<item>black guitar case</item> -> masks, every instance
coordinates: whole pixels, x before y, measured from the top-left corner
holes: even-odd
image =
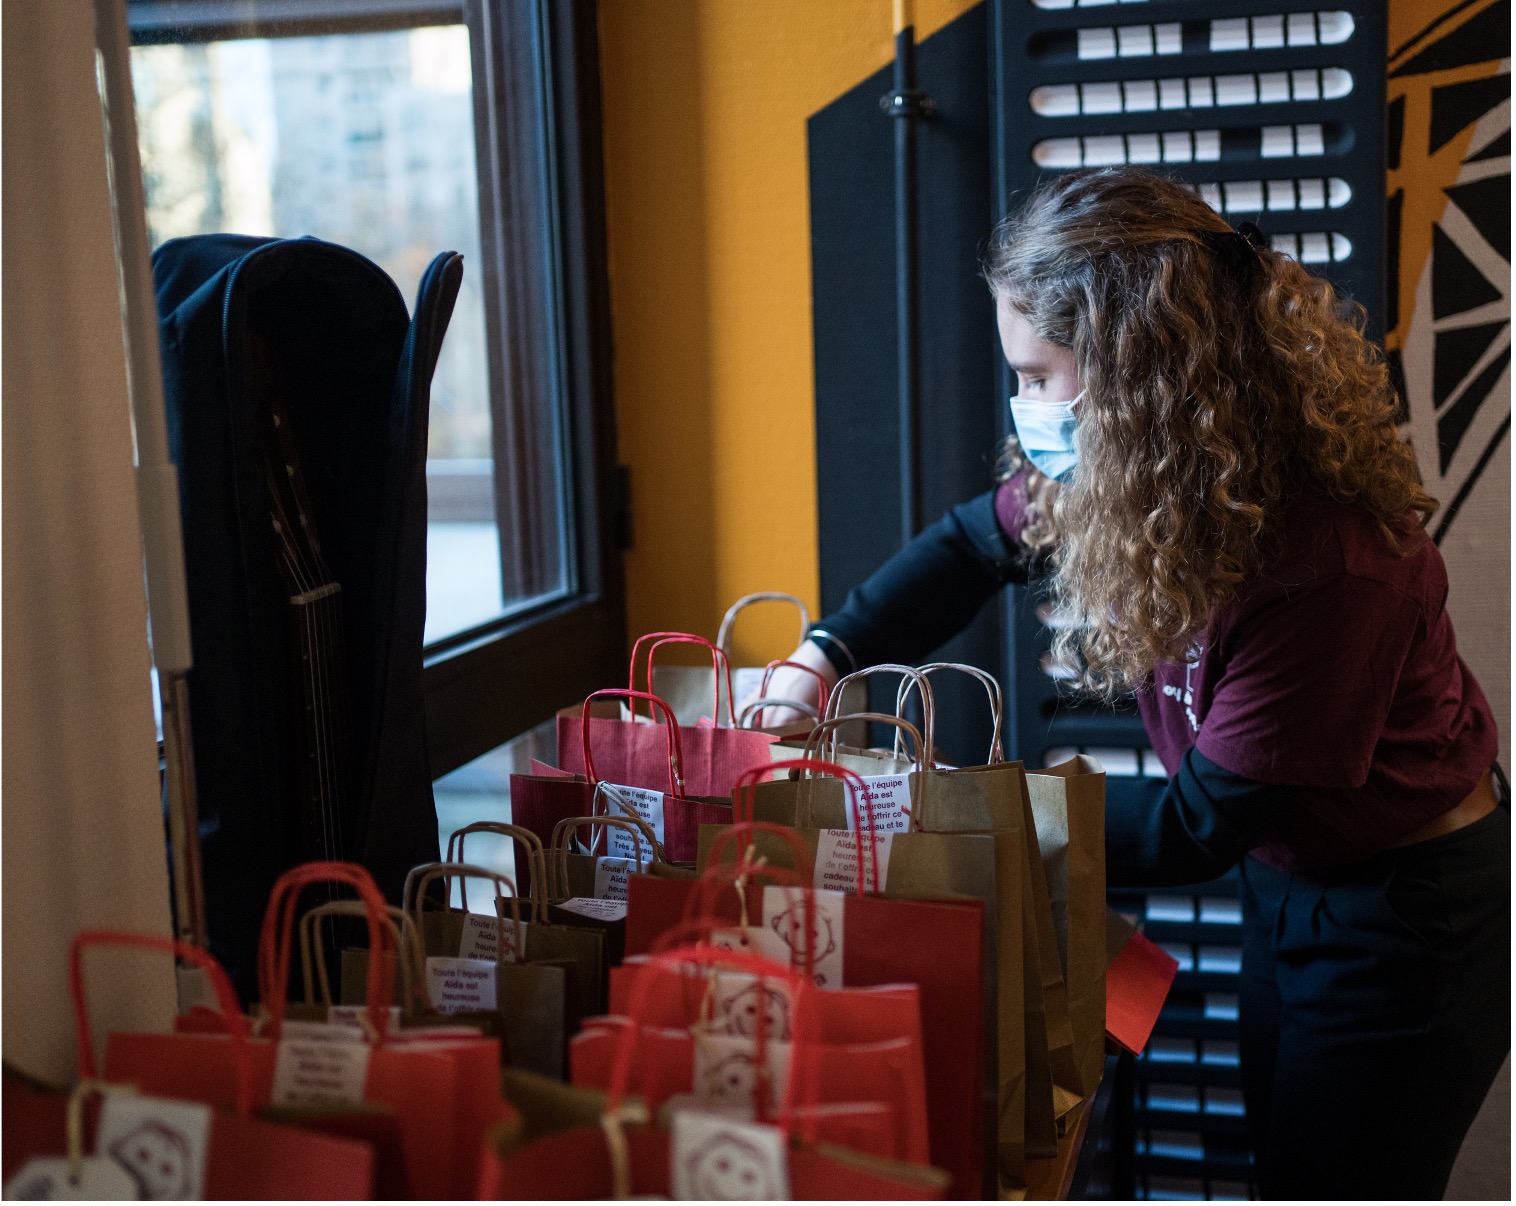
[[[188,681],[207,921],[211,945],[247,1000],[256,996],[255,956],[262,914],[273,882],[284,870],[311,857],[338,857],[363,863],[395,904],[408,868],[440,856],[425,733],[422,670],[426,553],[426,464],[430,383],[462,277],[462,257],[449,251],[433,259],[421,282],[413,318],[389,275],[357,252],[319,240],[207,235],[169,241],[153,254],[171,454],[179,470],[194,666]],[[319,633],[331,632],[319,698],[337,701],[330,718],[318,722],[322,749],[338,751],[317,777],[330,788],[325,845],[313,846],[308,800],[312,776],[306,691],[308,638],[291,627],[291,587],[281,575],[279,513],[269,505],[281,471],[303,485],[285,526],[314,526],[329,579]]]

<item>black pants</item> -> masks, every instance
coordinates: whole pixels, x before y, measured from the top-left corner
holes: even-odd
[[[1321,875],[1289,875],[1247,857],[1242,874],[1244,937],[1240,1013],[1242,1078],[1262,1197],[1281,1199],[1440,1199],[1461,1143],[1510,1046],[1510,813],[1499,810],[1462,830]]]

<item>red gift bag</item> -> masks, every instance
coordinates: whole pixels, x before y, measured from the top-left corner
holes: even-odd
[[[84,989],[83,954],[91,947],[126,946],[170,954],[198,965],[207,975],[227,1024],[227,1036],[210,1040],[219,1046],[230,1074],[214,1102],[194,1093],[181,1093],[125,1068],[107,1056],[107,1075],[114,1081],[130,1081],[150,1095],[200,1102],[217,1106],[211,1125],[205,1169],[204,1195],[211,1199],[349,1199],[370,1197],[374,1182],[374,1150],[366,1143],[255,1118],[257,1072],[254,1048],[228,976],[211,956],[193,947],[160,937],[109,931],[87,931],[75,937],[70,954],[70,986],[74,1006],[82,1080],[95,1081],[97,1073]],[[41,1102],[7,1092],[5,1123],[8,1137],[15,1122],[12,1107],[61,1123],[68,1095]],[[185,1036],[151,1034],[166,1062],[182,1061],[186,1055]],[[57,1127],[55,1149],[25,1155],[59,1154],[64,1148],[63,1127]],[[6,1154],[7,1165],[19,1155],[8,1140]],[[111,1035],[113,1049],[121,1035]]]
[[[423,1185],[447,1186],[444,1193],[467,1194],[477,1178],[477,1154],[486,1130],[516,1113],[499,1091],[500,1039],[438,1031],[435,1036],[390,1035],[387,1050],[385,1030],[374,1022],[375,1015],[387,1021],[393,989],[385,980],[393,973],[390,959],[369,959],[365,999],[376,1045],[370,1060],[367,1089],[372,1099],[390,1106],[398,1118],[408,1176],[419,1195]],[[389,938],[388,908],[368,872],[356,864],[314,863],[292,869],[275,882],[260,942],[260,988],[270,1017],[269,1036],[277,1044],[287,1002],[296,913],[302,887],[327,882],[348,882],[357,889],[370,922],[370,952],[384,950],[374,939],[375,932]],[[450,1090],[445,1101],[417,1100],[405,1077],[408,1057],[442,1058],[451,1069]],[[424,960],[416,963],[417,990],[424,996]],[[437,1136],[445,1136],[443,1148],[437,1145]]]
[[[922,1107],[901,1105],[900,1099],[913,1091],[912,1061],[919,1079],[920,1052],[909,1053],[904,1039],[893,1043],[839,1047],[823,1045],[810,1048],[806,1056],[817,1061],[819,1083],[824,1087],[814,1108],[817,1139],[875,1156],[927,1164],[924,1117],[917,1129],[910,1120]],[[688,1030],[662,1030],[638,1026],[632,1077],[640,1098],[654,1113],[672,1097],[695,1093],[695,1051],[699,1039]],[[609,1089],[615,1054],[628,1019],[614,1018],[580,1032],[571,1046],[574,1085],[602,1090]]]
[[[635,724],[637,728],[661,744],[662,782],[641,783],[604,772],[604,752],[595,755],[591,746],[591,737],[601,732],[593,721],[581,730],[580,766],[587,776],[592,798],[602,794],[596,790],[601,782],[652,789],[668,786],[662,798],[664,858],[672,862],[693,863],[697,854],[700,825],[728,825],[732,818],[730,805],[725,799],[726,791],[717,792],[723,799],[694,799],[687,783],[685,750],[689,733],[705,730],[683,730],[672,724]],[[587,717],[596,698],[634,697],[648,700],[651,708],[662,709],[664,716],[672,716],[664,702],[644,693],[601,691],[586,699],[582,714]],[[598,800],[592,799],[591,815],[599,811],[594,805]],[[613,810],[607,801],[606,812]]]
[[[673,795],[728,797],[738,777],[745,768],[769,759],[768,747],[775,741],[774,735],[730,727],[679,727],[670,707],[649,692],[629,690],[591,694],[581,709],[564,709],[557,717],[559,767],[577,773],[587,773],[583,752],[587,741],[592,742],[602,777],[614,783],[661,790],[667,780],[669,738],[659,733],[657,723],[622,718],[620,705],[609,701],[644,702],[677,731],[679,763]]]
[[[489,1152],[480,1188],[480,1197],[563,1200],[671,1192],[671,1136],[642,1125],[647,1115],[623,1106],[632,1077],[638,1027],[624,1026],[611,1068],[607,1107],[601,1128],[577,1128],[540,1138],[513,1150]],[[790,1197],[801,1200],[839,1199],[934,1200],[941,1197],[949,1179],[940,1170],[881,1159],[818,1142],[817,1092],[819,1083],[815,1068],[798,1051],[781,1108],[771,1114],[763,1093],[755,1093],[756,1116],[778,1126],[786,1140]],[[676,968],[685,964],[720,965],[785,984],[795,1003],[794,1019],[797,1048],[812,1043],[811,985],[784,967],[744,953],[697,945],[658,956],[659,963]],[[756,1037],[760,1061],[767,1036],[766,1021],[760,1012]],[[645,991],[641,983],[633,994],[632,1015],[638,1017]]]
[[[510,776],[510,815],[512,823],[532,833],[544,848],[548,845],[555,827],[561,820],[590,815],[594,812],[595,787],[581,776],[546,767],[534,761],[531,774]],[[523,896],[532,894],[532,870],[521,866],[518,859],[516,878],[518,889]]]
[[[915,984],[896,984],[871,989],[813,990],[808,999],[815,1016],[811,1054],[821,1071],[821,1105],[878,1100],[890,1105],[895,1135],[889,1150],[870,1146],[869,1151],[923,1163],[928,1159],[925,1076],[918,990]],[[646,1033],[636,1050],[640,1060],[653,1036],[674,1035],[674,1044],[662,1058],[680,1064],[672,1082],[683,1087],[690,1082],[693,1052],[692,1028],[709,1021],[706,1031],[740,1036],[756,1033],[762,1013],[780,1040],[790,1039],[793,1007],[780,991],[757,978],[725,995],[718,1014],[713,1007],[711,981],[667,968],[662,962],[644,957],[617,971],[612,1009],[623,1016],[594,1020],[575,1053],[574,1083],[588,1087],[607,1088],[605,1074],[588,1071],[604,1064],[606,1035],[624,1023],[636,999],[638,1024]],[[669,943],[701,935],[713,926],[707,919],[682,924],[665,939]],[[670,1092],[689,1092],[687,1087],[654,1090],[644,1083],[642,1093],[654,1107]]]
[[[234,1048],[227,1033],[111,1034],[107,1047],[106,1074],[110,1079],[137,1083],[147,1091],[224,1107],[235,1103],[238,1051],[245,1051],[251,1062],[252,1103],[262,1108],[273,1100],[275,1074],[283,1033],[296,906],[301,887],[314,883],[347,883],[356,889],[367,909],[369,949],[382,955],[369,960],[366,991],[370,1045],[358,1109],[346,1113],[360,1113],[372,1102],[394,1116],[409,1197],[455,1197],[461,1185],[475,1183],[478,1147],[487,1128],[513,1113],[498,1092],[499,1041],[477,1038],[401,1042],[388,1033],[388,1004],[393,998],[394,958],[388,958],[390,937],[383,898],[364,868],[344,863],[311,863],[291,870],[276,882],[265,917],[259,952],[259,978],[267,1016],[262,1037]],[[228,1030],[247,1024],[240,1017],[226,1020]]]
[[[982,900],[909,900],[858,894],[845,897],[843,913],[843,986],[848,989],[901,983],[918,985],[929,1110],[932,1163],[953,1173],[952,1196],[977,1200],[983,1192],[984,985],[983,933],[986,919]],[[663,932],[706,910],[726,925],[738,925],[743,911],[735,891],[712,892],[717,866],[709,865],[703,881],[673,881],[634,875],[629,882],[626,950],[628,958],[654,951]],[[830,774],[851,784],[858,776],[842,767],[809,758],[752,768],[733,795],[741,822],[716,840],[711,859],[728,843],[744,846],[747,834],[777,834],[791,847],[803,881],[812,880],[811,858],[796,832],[750,821],[751,786],[773,772],[795,769]],[[748,915],[761,913],[761,887],[747,885]],[[855,810],[868,833],[868,809],[859,812]],[[613,1010],[619,982],[611,981]]]
[[[700,718],[692,722],[683,721],[676,713],[675,721],[685,727],[718,726],[722,724],[722,704],[725,703],[727,727],[735,726],[733,682],[728,652],[718,644],[696,634],[672,631],[643,634],[634,641],[629,664],[628,689],[656,694],[655,679],[668,677],[658,675],[655,662],[658,649],[667,645],[688,644],[705,648],[712,656],[713,672],[707,683],[706,693],[711,701],[708,713],[702,706]],[[644,658],[645,649],[642,682],[638,681],[639,660]],[[703,677],[703,670],[696,673]]]
[[[1178,962],[1164,950],[1108,909],[1106,991],[1106,1035],[1108,1040],[1129,1054],[1139,1054],[1148,1042],[1178,971]]]
[[[584,747],[584,739],[600,733],[598,725],[587,728],[579,725],[580,743],[571,759],[575,770],[560,770],[533,760],[530,774],[510,776],[512,821],[535,834],[547,846],[555,827],[563,820],[599,813],[596,773]],[[610,775],[609,782],[666,791],[662,803],[664,819],[664,857],[673,862],[694,862],[700,824],[729,824],[731,817],[729,805],[723,800],[691,799],[684,785],[684,760],[678,727],[640,724],[659,740],[662,751],[653,783],[640,783]],[[621,725],[620,708],[612,709],[608,721]],[[627,694],[604,692],[598,695]],[[584,719],[581,711],[575,722]]]

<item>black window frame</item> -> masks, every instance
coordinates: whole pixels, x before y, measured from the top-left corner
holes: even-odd
[[[439,777],[529,730],[600,687],[620,681],[626,662],[624,576],[618,531],[621,527],[606,248],[597,3],[577,0],[256,0],[128,0],[128,19],[134,44],[374,32],[462,22],[470,32],[490,372],[497,503],[513,496],[522,506],[563,507],[557,549],[501,522],[502,575],[508,591],[540,575],[552,554],[565,558],[562,586],[541,599],[428,645],[423,653],[427,731],[432,773]],[[555,436],[568,497],[559,500],[556,480],[544,480],[527,441]],[[506,565],[505,549],[513,544],[521,560]]]

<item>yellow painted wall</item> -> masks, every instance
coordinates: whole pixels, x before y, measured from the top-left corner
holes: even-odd
[[[807,117],[893,59],[891,0],[602,0],[600,21],[609,256],[620,458],[632,468],[636,546],[627,558],[629,634],[676,628],[712,636],[725,607],[744,592],[785,589],[819,605],[814,449],[814,403],[806,135]],[[794,645],[794,619],[777,608],[762,608],[743,620],[735,651],[744,660],[782,656]],[[925,37],[973,6],[973,0],[924,0],[915,6],[918,37]]]

